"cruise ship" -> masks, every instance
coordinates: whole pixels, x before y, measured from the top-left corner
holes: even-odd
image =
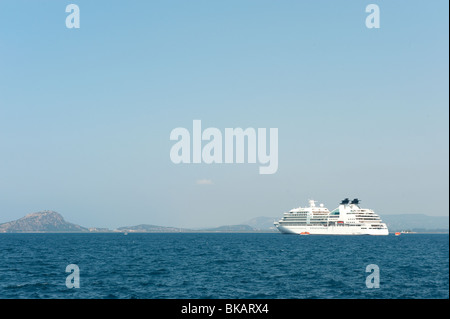
[[[341,201],[339,207],[330,212],[323,204],[316,206],[316,201],[312,200],[309,201],[309,207],[301,207],[293,209],[284,214],[283,218],[274,224],[281,233],[289,234],[314,235],[389,235],[387,226],[373,210],[360,207],[360,200],[356,198],[351,201],[347,198]]]

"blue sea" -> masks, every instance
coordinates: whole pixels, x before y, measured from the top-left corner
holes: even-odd
[[[0,234],[0,298],[82,298],[98,298],[195,299],[199,298],[228,299],[293,299],[316,298],[322,299],[375,298],[403,299],[418,298],[449,298],[449,236],[445,234],[404,234],[400,236],[302,236],[271,233],[132,233],[126,236],[118,233],[74,234]],[[69,263],[79,266],[80,288],[67,288],[66,283],[66,267]],[[379,268],[379,288],[368,288],[365,279],[373,273],[366,271],[366,267],[372,264]]]

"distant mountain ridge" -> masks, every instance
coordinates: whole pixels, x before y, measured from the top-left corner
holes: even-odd
[[[59,213],[52,211],[43,211],[29,214],[17,220],[1,224],[0,225],[0,233],[25,232],[86,232],[89,230],[87,228],[65,221],[63,217]]]
[[[190,231],[187,229],[173,227],[169,227],[153,225],[145,224],[139,224],[141,225],[131,226],[126,226],[117,228],[116,230],[122,232],[175,232]]]
[[[381,216],[382,220],[386,223],[390,231],[400,231],[404,230],[421,231],[427,232],[428,231],[438,231],[449,232],[449,216],[431,216],[423,214],[397,214],[395,215],[385,215]]]
[[[239,224],[241,225],[227,225],[211,228],[200,229],[202,230],[200,231],[219,232],[251,232],[256,230],[252,227],[248,225],[244,224]]]
[[[125,232],[251,232],[256,230],[248,225],[226,225],[217,227],[209,228],[190,229],[182,228],[171,227],[159,226],[155,225],[141,224],[142,225],[120,227],[116,229],[116,231]]]
[[[243,224],[249,225],[251,227],[255,230],[276,230],[276,227],[274,226],[274,222],[279,220],[281,218],[279,217],[271,217],[259,216],[261,217],[256,217],[242,223]]]
[[[203,228],[191,229],[143,224],[132,226],[125,226],[112,230],[105,228],[87,228],[65,221],[63,217],[58,213],[54,211],[43,211],[29,214],[17,220],[0,224],[0,233],[52,232],[139,232],[143,233],[148,232],[264,232],[277,231],[273,223],[280,217],[256,217],[240,224],[219,226],[212,228]],[[397,215],[385,215],[381,216],[382,220],[387,224],[390,232],[409,230],[419,232],[449,232],[449,216],[430,216],[422,214],[399,214]]]

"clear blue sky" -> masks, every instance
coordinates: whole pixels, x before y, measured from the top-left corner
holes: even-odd
[[[314,198],[333,210],[343,197],[360,197],[364,205],[382,214],[420,213],[449,216],[449,119],[448,104],[449,66],[448,1],[268,1],[264,0],[198,1],[39,1],[1,0],[0,5],[0,222],[6,222],[40,210],[56,210],[68,220],[85,226],[114,227],[144,223],[185,227],[198,227],[240,223],[256,216],[277,216]],[[175,165],[170,161],[169,152],[174,142],[169,140],[170,131],[177,127],[191,128],[193,119],[201,119],[203,127],[279,128],[279,169],[275,175],[259,175],[256,164]],[[371,3],[379,4],[381,14],[381,29],[367,29],[365,6]],[[67,29],[65,6],[72,2],[80,7],[81,29]],[[213,184],[197,184],[203,179],[210,180]]]

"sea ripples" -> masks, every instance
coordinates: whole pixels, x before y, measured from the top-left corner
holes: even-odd
[[[242,234],[206,233],[148,234],[129,233],[127,237],[120,234],[0,234],[0,298],[165,298],[169,299],[192,298],[274,299],[309,298],[449,298],[449,279],[448,235],[409,234],[398,237],[392,236],[375,237],[369,236],[304,236],[248,233]],[[64,283],[69,274],[64,271],[68,264],[77,264],[80,269],[80,288],[68,289]],[[380,288],[366,288],[365,281],[368,274],[365,270],[368,264],[376,264],[380,270]]]

